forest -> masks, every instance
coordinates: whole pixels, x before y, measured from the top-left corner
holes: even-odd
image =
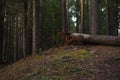
[[[120,47],[120,0],[1,0],[0,5],[0,76],[3,76],[0,80],[119,80],[120,78]],[[83,68],[78,68],[81,64]],[[70,68],[70,71],[65,70]],[[18,68],[22,66],[24,68]],[[11,74],[5,74],[9,72]],[[9,79],[5,77],[11,77]],[[50,71],[49,75],[47,73]],[[106,77],[104,76],[106,73]]]

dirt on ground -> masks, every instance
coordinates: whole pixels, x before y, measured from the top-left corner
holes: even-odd
[[[120,80],[120,47],[106,46],[88,46],[88,48],[87,46],[88,50],[93,51],[94,55],[95,53],[95,57],[94,61],[95,61],[93,66],[95,67],[96,71],[95,75],[94,75],[93,79],[89,79],[92,80]]]
[[[0,72],[0,80],[120,80],[120,47],[118,46],[112,46],[94,45],[82,45],[80,46],[70,45],[68,46],[64,46],[56,48],[53,48],[45,51],[40,54],[23,59],[13,64],[4,67],[1,67]]]

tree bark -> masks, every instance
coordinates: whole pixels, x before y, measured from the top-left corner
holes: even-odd
[[[114,17],[115,19],[114,28],[113,32],[114,36],[118,36],[118,28],[119,24],[118,19],[118,0],[115,0],[114,6],[115,4],[115,10]]]
[[[68,33],[69,32],[68,21],[68,0],[63,0],[61,1],[62,11],[62,32]]]
[[[118,36],[118,24],[119,26],[118,21],[118,0],[112,1],[114,0],[107,0],[107,12],[108,26],[108,34],[114,36]]]
[[[92,20],[91,14],[92,16],[92,5],[91,0],[88,0],[89,12],[89,34],[91,31],[90,32],[91,28],[90,30],[92,24],[91,22]]]
[[[68,0],[61,0],[62,13],[62,33],[64,34],[65,32],[65,34],[69,33],[68,20]],[[65,37],[67,36],[62,36],[62,42],[65,42]]]
[[[81,21],[80,32],[83,33],[84,31],[84,2],[86,1],[82,0],[81,1]]]
[[[98,34],[98,0],[89,0],[89,24],[90,34]]]
[[[28,13],[27,15],[28,11],[28,0],[24,0],[23,5],[24,3],[23,8],[23,13],[24,19],[23,17],[24,21],[24,22],[23,26],[24,24],[23,31],[23,49],[24,59],[27,55],[27,53],[28,55],[30,50],[29,47],[29,40],[28,35],[29,37],[28,30],[29,32],[28,23]]]
[[[5,0],[1,0],[0,5],[0,62],[2,62],[3,52],[3,40],[4,36],[3,38],[4,32],[4,10],[5,4]]]
[[[41,48],[41,35],[42,37],[41,33],[41,29],[42,31],[41,27],[42,21],[41,22],[42,17],[41,13],[41,9],[40,6],[41,8],[40,0],[36,0],[36,46],[37,50],[36,48],[37,51],[35,52],[39,53],[39,51]]]
[[[114,36],[100,35],[94,35],[82,34],[76,33],[72,33],[72,35],[71,33],[69,37],[68,35],[68,40],[65,42],[68,44],[77,43],[75,44],[80,43],[84,43],[97,44],[110,45],[116,46],[120,46],[120,37]]]
[[[32,36],[33,34],[32,38],[33,36],[32,41],[32,54],[35,55],[36,53],[36,6],[35,8],[36,4],[36,0],[33,0],[33,27]]]
[[[40,8],[40,1],[38,0],[33,0],[33,6],[32,4],[33,8],[33,26],[32,31],[33,29],[32,34],[32,38],[33,36],[32,41],[32,54],[34,55],[38,53],[39,53],[39,49],[41,49],[41,29],[40,25],[41,27],[40,23],[41,25],[40,17],[41,19]]]
[[[16,48],[15,52],[16,54],[16,59],[19,60],[18,52],[19,53],[18,51],[19,49],[18,43],[19,37],[18,38],[19,34],[18,35],[19,31],[18,28],[19,30],[18,25],[18,20],[19,22],[18,18],[18,14],[16,14],[16,27],[15,25],[16,29],[15,34],[16,42],[15,40],[16,46],[15,44]]]

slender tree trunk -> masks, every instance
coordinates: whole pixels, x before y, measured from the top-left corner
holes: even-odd
[[[19,59],[23,58],[24,57],[23,50],[23,25],[24,25],[23,21],[24,23],[23,19],[23,15],[20,15],[20,22],[21,24],[19,26],[19,43],[18,41],[19,45],[19,52],[18,50],[19,54]]]
[[[28,55],[28,46],[27,48],[28,44],[27,45],[28,42],[28,37],[27,39],[28,35],[27,36],[28,33],[27,26],[28,28],[27,23],[27,13],[28,3],[27,5],[28,1],[26,0],[24,0],[24,1],[23,5],[24,3],[23,8],[23,13],[24,19],[23,17],[24,21],[23,34],[23,49],[24,59],[27,53]]]
[[[69,32],[68,21],[68,7],[67,3],[68,5],[68,0],[62,0],[61,7],[62,5],[62,32],[67,33]]]
[[[11,16],[10,31],[10,40],[11,38],[10,43],[10,55],[11,53],[10,57],[10,59],[11,57],[10,62],[14,62],[14,15],[12,15],[14,13],[14,9],[12,7],[11,10],[12,8],[11,13],[12,13]]]
[[[6,51],[5,51],[7,55],[7,62],[11,61],[10,60],[10,54],[8,54],[10,51],[10,16],[8,15],[6,16],[7,18],[6,31],[7,31],[6,36],[7,37],[6,40]]]
[[[3,52],[3,39],[4,27],[4,5],[5,1],[3,0],[1,0],[0,5],[0,62],[2,62],[2,60],[3,54],[2,56]]]
[[[5,63],[7,60],[7,51],[6,53],[7,49],[7,45],[8,33],[8,28],[7,24],[5,25],[4,26],[4,37],[3,48],[4,58],[3,57],[4,61]],[[7,15],[6,17],[5,15],[5,19],[7,19]],[[7,23],[7,21],[4,22]],[[6,11],[5,14],[6,15]]]
[[[107,10],[108,12],[107,11],[108,19],[108,31],[109,35],[113,35],[113,28],[114,24],[113,26],[113,21],[111,21],[112,19],[113,13],[111,9],[112,7],[111,8],[112,4],[111,6],[111,0],[107,0],[107,5],[108,3],[107,7],[108,6]]]
[[[38,54],[41,48],[41,23],[42,25],[41,21],[42,23],[41,18],[42,18],[41,15],[41,11],[40,7],[41,3],[40,5],[40,0],[36,0],[36,7],[35,5],[36,11],[36,51]]]
[[[80,32],[83,33],[84,31],[84,8],[85,0],[80,0],[81,2],[81,21]]]
[[[107,31],[107,35],[109,35],[109,25],[110,27],[109,22],[109,6],[108,1],[110,0],[106,0],[107,8],[106,12],[107,24],[107,29],[106,27]]]
[[[67,17],[66,15],[67,19],[66,23],[67,21],[66,25],[69,33],[70,30],[69,23],[69,0],[66,0],[66,11]]]
[[[89,24],[90,30],[90,34],[94,34],[92,35],[97,34],[98,34],[98,0],[89,0]]]
[[[119,26],[118,19],[118,0],[115,0],[115,5],[114,3],[115,7],[115,11],[114,16],[115,20],[114,27],[114,33],[113,31],[114,35],[114,36],[118,36],[118,24]]]
[[[118,36],[118,1],[117,3],[118,0],[115,1],[111,0],[107,0],[107,9],[108,23],[108,34],[114,36]]]
[[[92,21],[91,23],[92,19],[92,0],[90,0],[88,1],[89,11],[89,34],[91,31],[90,32],[92,25]]]
[[[40,11],[40,4],[39,0],[33,0],[33,27],[32,31],[33,29],[32,33],[33,31],[32,35],[33,34],[32,38],[33,36],[32,42],[33,40],[32,45],[32,54],[34,55],[38,53],[39,53],[39,49],[41,49],[41,24],[40,26],[41,21],[40,20],[41,16]]]
[[[69,33],[68,20],[68,0],[61,0],[62,12],[62,31],[63,35],[64,33],[67,34]],[[66,38],[65,34],[64,36],[62,36],[62,42],[64,43],[66,39]]]
[[[28,5],[27,3],[28,7],[27,13],[28,11],[27,18],[27,32],[26,37],[27,35],[26,41],[26,45],[27,51],[26,52],[26,56],[28,56],[32,54],[32,25],[33,27],[32,22],[32,17],[33,19],[32,15],[33,17],[32,12],[32,1],[30,0],[31,1],[28,0],[29,4]]]
[[[32,41],[32,54],[35,55],[37,53],[36,50],[37,52],[36,47],[36,0],[33,0],[33,27],[32,31],[33,29],[32,34],[33,35],[32,38],[33,36]]]
[[[8,30],[8,40],[7,41],[8,45],[7,43],[8,51],[7,49],[8,59],[8,63],[10,63],[11,59],[11,14],[10,16],[11,12],[11,11],[7,11],[9,12],[8,19],[8,24],[7,22]],[[9,9],[11,10],[11,8]],[[8,53],[9,53],[9,54],[8,55]]]
[[[19,42],[19,36],[18,38],[19,34],[18,35],[19,31],[18,28],[19,30],[18,25],[18,14],[16,14],[16,29],[15,33],[16,45],[15,44],[16,48],[15,52],[16,54],[16,59],[19,60],[18,52],[19,53],[18,51],[19,49],[18,40]]]

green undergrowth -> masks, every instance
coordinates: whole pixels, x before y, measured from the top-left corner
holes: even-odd
[[[82,77],[90,76],[90,75],[94,73],[94,71],[90,69],[83,66],[84,61],[91,60],[93,59],[93,54],[92,54],[88,51],[85,49],[77,50],[69,51],[62,49],[60,50],[58,50],[56,54],[46,55],[36,55],[34,58],[37,60],[42,60],[44,61],[44,64],[41,64],[38,70],[37,71],[30,74],[26,75],[25,80],[69,80],[77,78],[80,79]],[[44,58],[46,60],[43,60]]]

